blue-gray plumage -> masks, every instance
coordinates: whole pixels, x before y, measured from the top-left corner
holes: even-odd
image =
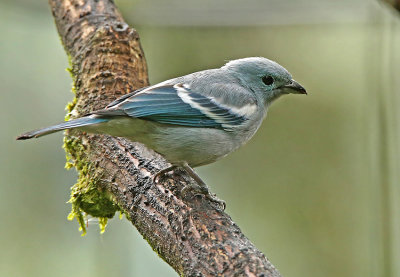
[[[220,68],[202,71],[169,80],[128,94],[114,101],[102,110],[95,111],[83,117],[56,125],[23,134],[16,139],[27,139],[41,136],[66,129],[76,129],[93,133],[103,133],[127,138],[131,140],[143,143],[150,148],[163,155],[172,165],[185,168],[198,182],[202,182],[190,167],[195,167],[211,163],[235,150],[248,141],[255,133],[266,115],[268,106],[281,95],[292,93],[306,94],[306,90],[294,80],[288,71],[277,63],[262,57],[252,57],[230,61]]]

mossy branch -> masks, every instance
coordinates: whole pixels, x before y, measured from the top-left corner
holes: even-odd
[[[68,160],[67,167],[75,167],[79,174],[78,183],[72,187],[71,201],[73,208],[69,218],[76,217],[85,233],[84,213],[100,218],[102,231],[108,219],[118,211],[124,213],[157,253],[182,276],[280,276],[277,270],[265,257],[243,234],[238,227],[220,207],[194,192],[182,193],[184,187],[192,180],[183,173],[177,173],[161,183],[153,183],[154,173],[168,166],[167,162],[159,155],[139,144],[120,138],[69,131],[64,142]],[[71,62],[71,72],[76,99],[67,107],[69,114],[66,119],[80,116],[93,110],[100,109],[118,97],[148,84],[147,68],[137,32],[126,24],[112,1],[106,0],[49,0],[52,11],[62,42]]]

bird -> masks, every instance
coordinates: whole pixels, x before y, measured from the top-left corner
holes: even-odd
[[[48,127],[35,130],[21,134],[16,140],[24,140],[39,137],[67,129],[75,129],[89,133],[106,134],[118,137],[123,137],[135,142],[140,142],[162,155],[172,166],[161,170],[154,176],[159,177],[177,168],[183,169],[193,178],[202,192],[211,198],[208,187],[192,168],[212,163],[236,150],[250,140],[259,128],[267,113],[269,106],[282,95],[291,94],[307,94],[306,89],[292,78],[292,76],[284,67],[273,61],[263,57],[249,57],[229,61],[219,68],[205,70],[172,79],[131,92],[117,99],[102,109],[94,111],[81,117]]]

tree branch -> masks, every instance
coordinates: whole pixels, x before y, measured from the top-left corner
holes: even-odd
[[[183,193],[182,189],[190,182],[190,178],[183,173],[179,173],[160,183],[153,183],[154,174],[169,165],[162,157],[140,144],[105,135],[96,135],[69,131],[65,140],[65,147],[72,162],[69,164],[76,167],[79,173],[78,183],[73,186],[71,200],[73,207],[72,216],[77,216],[84,228],[82,212],[102,218],[103,224],[119,210],[123,212],[158,254],[182,276],[280,276],[278,272],[259,250],[244,236],[237,225],[214,203],[191,191]],[[148,85],[146,64],[137,32],[126,24],[111,0],[49,0],[58,31],[71,62],[76,99],[69,107],[74,117],[102,108],[117,97],[141,87]]]

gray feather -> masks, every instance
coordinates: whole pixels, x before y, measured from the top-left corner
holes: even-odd
[[[104,118],[83,117],[65,122],[55,125],[35,130],[25,133],[21,135],[16,138],[18,140],[24,140],[34,138],[36,138],[53,133],[67,129],[69,129],[86,126],[104,122],[106,122],[110,119]]]

